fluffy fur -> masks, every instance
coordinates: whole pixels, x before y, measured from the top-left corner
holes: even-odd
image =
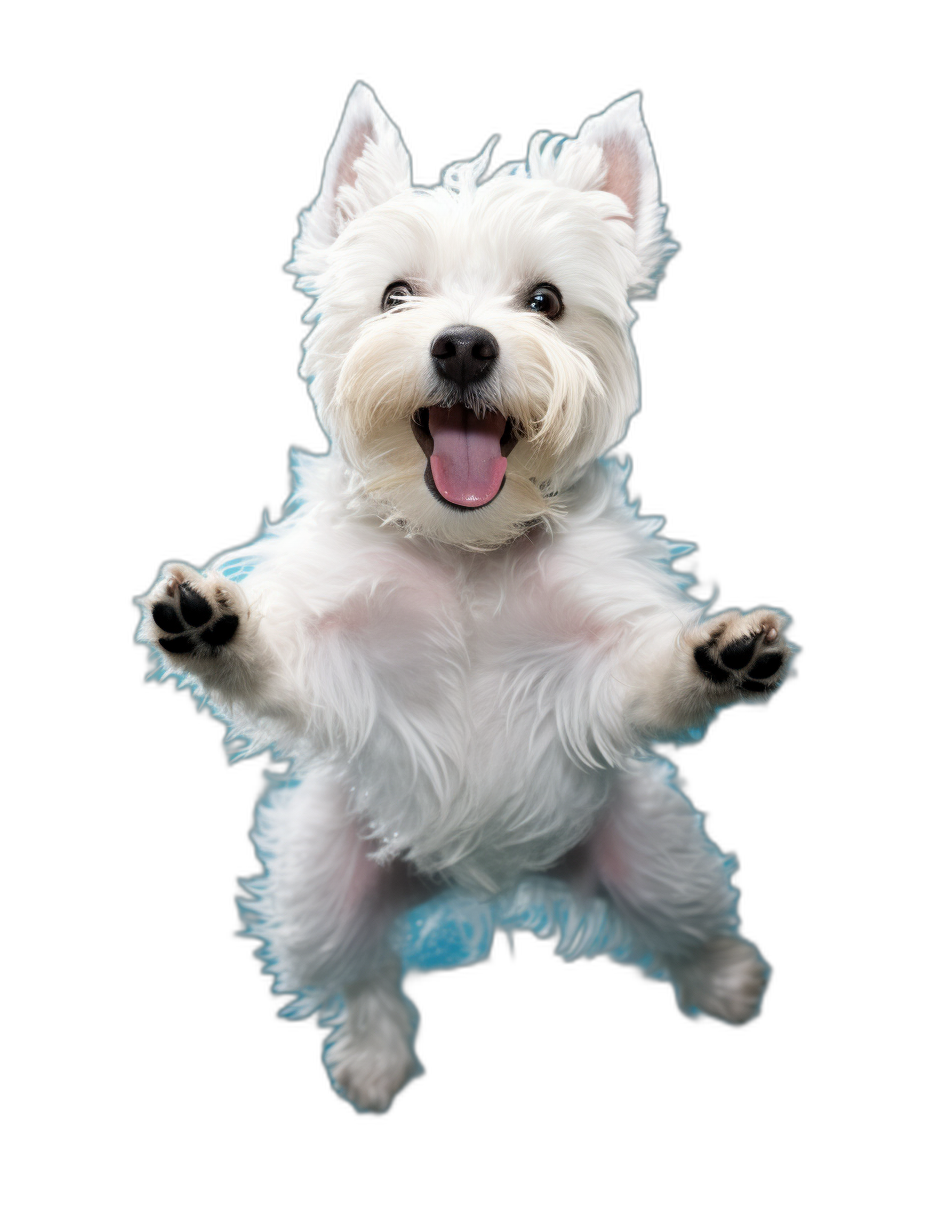
[[[315,201],[302,215],[290,269],[314,303],[302,370],[333,448],[325,458],[297,454],[294,496],[286,512],[250,549],[219,558],[207,574],[172,564],[144,601],[143,634],[168,672],[203,692],[243,746],[272,749],[293,766],[260,804],[254,840],[266,872],[247,883],[242,914],[292,1018],[317,1012],[333,1030],[324,1054],[334,1085],[359,1108],[382,1110],[418,1067],[412,1046],[417,1015],[399,987],[404,967],[452,965],[485,957],[496,927],[554,934],[565,957],[608,953],[674,981],[681,1008],[743,1023],[757,1011],[768,971],[754,946],[738,937],[731,869],[649,745],[656,738],[697,733],[721,704],[769,695],[787,671],[782,616],[769,610],[707,617],[671,564],[678,551],[626,502],[623,467],[600,456],[622,436],[639,398],[629,299],[653,291],[671,251],[650,142],[634,94],[587,121],[574,139],[537,133],[523,162],[487,174],[492,142],[475,160],[451,165],[435,189],[416,188],[401,136],[365,85],[350,97]],[[441,500],[425,480],[426,454],[412,426],[420,409],[457,404],[476,422],[494,411],[506,417],[515,439],[499,494],[476,509]],[[460,324],[490,331],[499,354],[484,378],[453,387],[430,351],[434,338]],[[532,290],[555,285],[564,304],[559,316],[530,311]],[[383,303],[385,287],[404,283],[400,299]]]

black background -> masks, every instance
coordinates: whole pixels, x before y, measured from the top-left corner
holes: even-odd
[[[198,1137],[285,1146],[314,1158],[340,1147],[375,1153],[402,1152],[412,1130],[421,1150],[491,1138],[503,1152],[603,1133],[603,1126],[672,1126],[673,1151],[765,1149],[782,1116],[807,1130],[833,1117],[840,1015],[827,954],[841,945],[831,780],[825,767],[833,751],[826,641],[830,633],[828,537],[834,517],[832,434],[822,400],[825,291],[813,305],[796,288],[821,266],[820,238],[808,217],[808,197],[828,194],[828,80],[799,47],[779,57],[669,59],[657,51],[590,57],[582,41],[561,52],[553,35],[536,52],[518,41],[460,82],[367,43],[364,52],[312,47],[312,69],[301,67],[298,26],[287,53],[252,48],[244,34],[189,49],[169,41],[156,63],[122,65],[95,95],[87,142],[108,173],[99,201],[100,284],[108,305],[100,406],[87,461],[107,499],[107,588],[122,597],[122,658],[104,701],[108,784],[89,843],[91,875],[104,877],[121,926],[82,941],[89,984],[105,988],[92,1015],[134,1127],[170,1117],[180,1162]],[[136,616],[128,599],[150,588],[165,558],[204,564],[218,551],[253,539],[265,508],[276,518],[288,493],[287,447],[324,448],[298,369],[307,303],[284,273],[300,209],[312,202],[347,94],[359,78],[372,86],[412,152],[415,183],[433,184],[449,161],[475,155],[498,132],[493,166],[520,157],[538,129],[570,134],[619,97],[640,89],[679,253],[632,331],[642,372],[642,407],[619,451],[632,457],[631,489],[645,515],[664,515],[667,536],[700,546],[685,562],[722,607],[781,606],[795,618],[796,674],[769,706],[724,712],[701,745],[672,754],[715,843],[738,855],[743,930],[775,968],[762,1019],[740,1030],[679,1015],[669,988],[602,960],[565,965],[535,938],[499,939],[487,965],[408,982],[422,1017],[417,1048],[427,1074],[403,1093],[386,1119],[359,1116],[329,1091],[317,1025],[283,1021],[248,940],[237,939],[236,880],[259,870],[247,836],[267,759],[227,766],[221,727],[172,686],[143,684],[148,655],[132,642]]]

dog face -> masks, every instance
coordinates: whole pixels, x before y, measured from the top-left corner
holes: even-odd
[[[439,187],[412,187],[410,160],[399,133],[365,85],[353,89],[326,164],[320,195],[303,214],[291,264],[298,286],[317,300],[301,373],[310,380],[319,420],[350,468],[354,488],[387,520],[436,541],[481,551],[507,543],[535,522],[558,517],[558,494],[621,435],[638,402],[637,367],[629,336],[632,296],[651,293],[674,246],[664,229],[656,167],[635,94],[587,121],[574,139],[536,133],[524,164],[506,164],[487,176],[493,142],[474,160],[447,167]]]

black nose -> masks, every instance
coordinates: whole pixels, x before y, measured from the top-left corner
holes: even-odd
[[[497,341],[487,330],[469,325],[458,325],[445,330],[434,339],[430,349],[435,365],[442,375],[461,387],[488,375],[499,353]]]

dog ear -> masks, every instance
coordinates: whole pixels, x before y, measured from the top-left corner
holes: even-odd
[[[326,250],[348,224],[374,206],[382,203],[411,185],[411,160],[398,129],[381,106],[371,88],[359,80],[350,92],[335,138],[326,157],[320,190],[314,201],[300,215],[300,232],[294,243],[293,258],[286,268],[297,276],[297,288],[312,292],[312,280],[324,267]]]
[[[629,289],[629,297],[653,295],[666,263],[678,247],[664,227],[667,210],[660,200],[660,185],[656,161],[641,111],[641,94],[635,91],[584,122],[575,138],[558,140],[549,134],[537,134],[529,149],[529,175],[553,178],[559,183],[585,191],[594,190],[606,191],[622,201],[614,216],[630,223],[635,233],[635,247],[641,273]]]

